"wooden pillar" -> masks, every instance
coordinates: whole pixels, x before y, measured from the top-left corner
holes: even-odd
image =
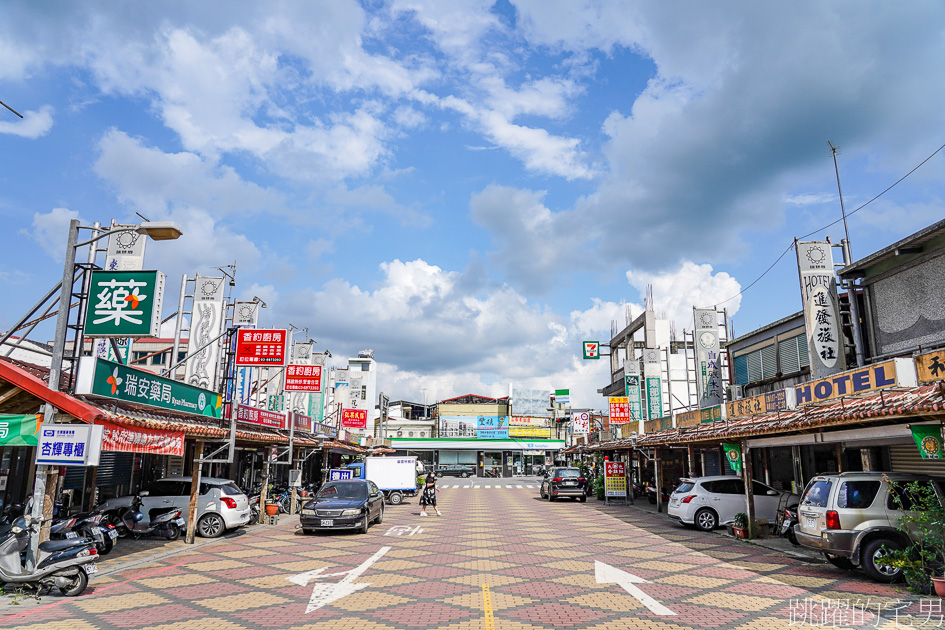
[[[203,455],[204,441],[197,441],[194,452],[192,467],[192,482],[189,509],[185,539],[185,544],[193,544],[195,541],[196,522],[201,470],[202,464],[199,462]]]
[[[757,534],[754,521],[755,517],[755,508],[752,484],[753,480],[752,465],[752,458],[747,443],[743,441],[741,444],[743,464],[742,469],[746,495],[746,505],[748,520],[748,528],[749,538],[754,538]]]
[[[660,471],[660,466],[659,449],[654,447],[654,482],[656,497],[657,512],[662,513],[662,499]]]
[[[843,461],[843,449],[842,444],[838,442],[836,445],[837,469],[838,473],[844,472]]]
[[[694,450],[692,445],[687,445],[687,475],[690,477],[696,477],[700,476],[695,473],[694,465]]]

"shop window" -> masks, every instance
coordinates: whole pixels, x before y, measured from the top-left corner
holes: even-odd
[[[809,505],[813,507],[826,507],[832,485],[832,481],[815,481],[809,485],[800,504],[803,505]]]

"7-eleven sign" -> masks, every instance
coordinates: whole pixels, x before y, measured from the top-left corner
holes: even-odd
[[[600,345],[598,341],[583,341],[583,359],[600,359]]]

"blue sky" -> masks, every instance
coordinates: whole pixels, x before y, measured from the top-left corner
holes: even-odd
[[[59,277],[68,219],[136,221],[135,213],[181,224],[183,239],[149,245],[148,264],[169,274],[168,302],[175,303],[179,277],[237,261],[239,296],[264,298],[263,324],[302,326],[337,358],[372,347],[381,365],[379,387],[396,399],[441,399],[466,393],[504,395],[510,381],[527,388],[571,388],[573,406],[603,407],[596,390],[608,381],[606,362],[581,362],[581,339],[608,339],[612,322],[640,312],[646,285],[653,284],[656,307],[688,329],[693,305],[710,306],[733,296],[758,277],[794,239],[840,218],[829,140],[838,146],[846,208],[854,209],[888,186],[945,143],[945,6],[938,2],[690,3],[421,1],[228,3],[226,12],[202,3],[111,3],[107,6],[13,0],[0,6],[0,98],[26,117],[0,110],[0,215],[4,219],[0,325],[15,321]],[[900,185],[849,219],[855,257],[862,257],[942,217],[943,157],[940,153]],[[799,310],[797,275],[792,252],[745,295],[727,302],[738,335]],[[842,224],[816,235],[842,238]]]

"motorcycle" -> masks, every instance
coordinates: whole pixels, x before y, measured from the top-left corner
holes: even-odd
[[[653,504],[657,504],[656,488],[650,484],[646,484],[646,490],[647,496],[649,503]],[[669,494],[662,490],[662,504],[666,505],[670,499]]]
[[[794,526],[798,524],[798,505],[794,504],[784,508],[782,512],[782,520],[779,534],[790,542],[794,546],[799,546],[794,530]]]
[[[83,538],[94,539],[99,555],[107,555],[113,548],[114,540],[118,538],[118,533],[113,525],[106,521],[104,511],[98,511],[78,514],[74,516],[54,520],[50,528],[50,539],[57,540]]]
[[[117,513],[118,523],[111,521],[115,526],[119,537],[125,537],[131,535],[137,538],[153,533],[161,534],[168,540],[174,541],[179,537],[186,522],[182,517],[182,511],[178,508],[157,508],[150,510],[149,515],[150,519],[148,523],[144,523],[145,516],[140,510],[142,503],[141,497],[149,496],[146,490],[132,498],[131,505],[118,508]]]
[[[260,497],[257,493],[257,495],[249,497],[249,504],[251,512],[250,514],[250,518],[248,522],[249,525],[256,525],[259,521],[260,511],[259,509]]]
[[[50,540],[40,543],[36,565],[32,570],[26,568],[21,561],[21,555],[29,548],[31,536],[38,535],[36,528],[38,524],[29,514],[15,518],[8,532],[0,538],[0,585],[21,585],[36,589],[40,594],[57,587],[64,596],[78,596],[86,589],[90,575],[97,571],[95,561],[99,558],[94,542],[88,539]]]

